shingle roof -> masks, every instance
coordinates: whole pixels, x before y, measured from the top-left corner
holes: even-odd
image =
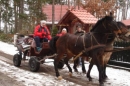
[[[126,19],[128,20],[122,20],[122,21],[126,26],[130,26],[130,19]]]
[[[58,24],[62,24],[62,23],[67,21],[66,17],[67,19],[69,15],[71,15],[69,19],[73,16],[75,16],[77,18],[83,23],[86,24],[94,24],[99,20],[91,14],[85,10],[81,9],[82,10],[68,10],[66,13],[58,23]],[[75,17],[73,17],[73,18],[74,18]],[[69,21],[69,20],[68,19],[68,21]]]
[[[73,11],[69,11],[72,13],[84,23],[89,24],[94,24],[99,20],[91,14],[85,10],[71,10]]]
[[[96,23],[98,19],[96,18],[91,14],[85,10],[69,10],[70,12],[78,18],[84,23],[88,24],[92,24]],[[55,5],[55,22],[59,22],[63,17],[63,15],[64,17],[67,12],[68,10],[68,5],[62,5],[62,8],[61,5]],[[43,11],[47,16],[47,22],[52,22],[52,5],[46,5],[43,7]]]
[[[66,5],[61,5],[63,6],[59,5],[55,5],[55,21],[58,22],[68,10],[68,6]],[[47,22],[52,22],[52,5],[46,5],[43,7],[43,11],[47,16]]]

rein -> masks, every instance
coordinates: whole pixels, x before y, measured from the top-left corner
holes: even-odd
[[[130,45],[129,47],[121,48],[115,48],[111,50],[105,50],[105,52],[116,52],[125,50],[129,50],[130,49]]]

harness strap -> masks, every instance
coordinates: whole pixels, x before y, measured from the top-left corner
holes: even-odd
[[[83,36],[83,42],[84,50],[82,50],[78,55],[77,54],[73,60],[74,61],[75,60],[85,52],[87,52],[92,49],[101,45],[102,47],[102,45],[98,43],[96,39],[92,33],[90,33],[91,37],[91,47],[87,48],[85,48],[85,33]],[[93,37],[94,39],[97,43],[98,45],[93,46],[92,39]],[[78,37],[79,37],[79,36],[78,35]],[[76,40],[76,42],[77,42],[77,41]],[[103,46],[104,46],[104,45],[103,44]]]
[[[79,35],[76,40],[75,46],[76,46],[78,39],[80,36],[81,35]]]
[[[85,49],[85,40],[84,42],[85,38],[85,33],[83,36],[83,41],[84,51]]]
[[[92,33],[90,33],[92,37],[93,37],[97,44],[99,44],[95,37]],[[91,40],[92,40],[92,39],[91,38]]]
[[[87,52],[93,49],[101,47],[105,47],[105,45],[101,44],[100,45],[96,45],[92,47],[86,48],[86,49],[81,51],[79,54],[74,57],[73,61],[74,61],[85,52]]]

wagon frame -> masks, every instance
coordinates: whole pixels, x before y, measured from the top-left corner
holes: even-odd
[[[29,57],[28,61],[29,59],[29,69],[34,72],[37,72],[39,70],[40,66],[40,64],[43,64],[44,63],[46,59],[53,59],[58,55],[53,53],[52,52],[49,46],[49,42],[44,42],[40,44],[42,44],[42,47],[40,51],[38,51],[36,47],[30,45],[26,47],[22,47],[22,44],[18,44],[16,45],[17,49],[18,52],[13,56],[13,62],[14,66],[19,67],[20,67],[21,63],[21,61],[23,61],[27,60],[26,57],[27,55]],[[59,69],[63,68],[64,64],[64,62],[65,61],[61,60],[58,66]],[[33,41],[35,42],[34,39]],[[25,58],[24,56],[25,54]]]

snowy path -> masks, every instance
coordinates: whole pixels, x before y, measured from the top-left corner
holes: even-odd
[[[24,84],[26,86],[80,86],[74,82],[70,82],[70,81],[64,79],[60,81],[55,78],[55,76],[42,72],[38,73],[35,73],[25,70],[15,67],[12,65],[5,63],[7,62],[0,61],[0,73],[1,71],[4,75],[5,74],[11,78],[15,79],[20,82]],[[106,72],[108,76],[109,79],[106,83],[105,81],[105,86],[130,86],[130,71],[128,71],[120,69],[116,69],[111,67],[107,67],[107,72]],[[86,80],[86,84],[87,86],[91,86],[92,85],[87,85],[87,83],[92,84],[90,83],[96,84],[100,83],[98,81],[98,72],[96,66],[94,66],[92,70],[91,75],[92,76],[94,80],[91,82],[89,82],[86,78],[86,76],[81,74],[73,73],[73,76],[78,78],[77,81],[84,80]],[[8,54],[13,55],[16,53],[16,48],[12,45],[2,42],[0,42],[0,51],[4,51],[3,52]],[[46,63],[46,65],[48,65],[52,66],[53,69],[53,63]],[[67,67],[65,66],[63,70],[64,71],[68,71]],[[78,68],[80,73],[81,73],[81,67]],[[86,68],[88,68],[88,64],[84,64],[86,65]],[[69,77],[68,77],[68,78],[72,79]],[[71,66],[72,68],[72,63]],[[62,73],[62,70],[61,71]]]

